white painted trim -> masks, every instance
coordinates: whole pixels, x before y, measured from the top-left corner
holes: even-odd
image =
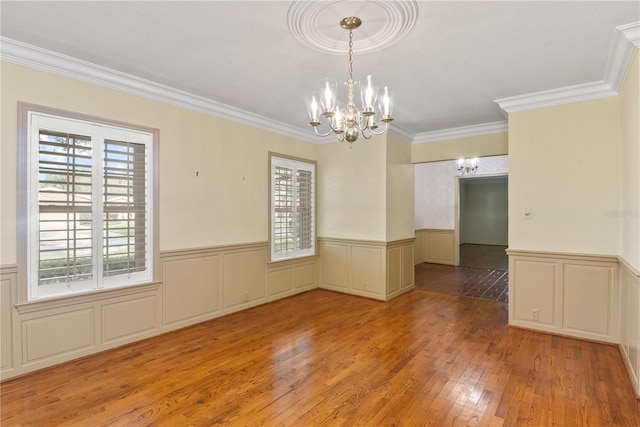
[[[611,88],[611,86],[603,81],[588,83],[522,95],[494,100],[501,108],[508,113],[577,102],[613,96],[617,96],[617,92]]]
[[[620,90],[636,52],[640,47],[640,22],[633,23],[617,27],[610,51],[604,76],[604,81],[607,82],[616,93]]]
[[[619,90],[625,78],[636,51],[640,48],[640,22],[630,23],[616,28],[603,80],[577,85],[493,100],[508,113],[595,99],[618,95]]]
[[[507,121],[498,121],[481,124],[466,126],[416,134],[413,143],[423,143],[444,140],[467,137],[500,133],[507,132],[508,128]]]
[[[389,128],[388,133],[397,137],[407,142],[411,143],[415,142],[415,138],[416,134],[408,129],[396,124],[392,124]]]
[[[321,141],[311,131],[307,131],[225,104],[148,80],[55,52],[3,37],[0,37],[0,59],[6,61],[116,90],[218,117],[265,130],[315,143]]]

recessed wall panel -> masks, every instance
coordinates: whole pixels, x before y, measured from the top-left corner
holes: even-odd
[[[388,250],[387,253],[387,293],[393,293],[399,291],[401,286],[401,257],[402,253],[400,247],[396,247]]]
[[[455,253],[454,249],[455,245],[455,234],[453,230],[427,230],[425,246],[426,251],[425,260],[429,262],[452,265],[455,263]]]
[[[11,316],[12,312],[11,295],[11,281],[8,279],[4,279],[0,281],[0,370],[6,370],[12,367],[12,327]]]
[[[27,364],[41,360],[65,355],[87,349],[95,345],[94,330],[94,308],[83,309],[26,320],[22,321],[23,359],[23,363]]]
[[[384,287],[382,271],[382,259],[383,252],[381,248],[373,247],[366,247],[352,246],[351,251],[352,281],[353,289],[361,292],[370,293],[381,296],[384,295]]]
[[[293,288],[294,267],[290,267],[284,269],[272,271],[269,272],[269,295],[272,296],[287,292],[291,292]]]
[[[219,311],[219,278],[218,273],[219,255],[170,260],[163,263],[163,271],[165,299],[164,304],[165,322],[168,324]]]
[[[414,258],[414,245],[407,245],[402,247],[401,263],[402,263],[401,285],[403,289],[404,288],[414,285],[415,277],[415,269],[414,264],[412,261]]]
[[[605,335],[610,335],[611,331],[612,289],[612,268],[607,266],[581,265],[566,264],[564,267],[563,328]]]
[[[239,305],[247,302],[266,299],[266,251],[262,250],[256,251],[250,251],[225,254],[223,263],[224,267],[224,281],[223,285],[224,305],[225,309]]]
[[[322,284],[334,287],[343,288],[347,289],[349,285],[348,268],[347,245],[323,244],[321,248],[321,254]]]
[[[315,287],[316,283],[316,263],[311,264],[301,265],[295,267],[295,279],[294,281],[296,290],[297,289],[308,287]]]
[[[629,338],[628,352],[629,356],[629,365],[633,371],[632,374],[634,376],[637,387],[637,391],[640,392],[640,282],[638,278],[630,280],[629,302],[630,300],[628,318],[629,324],[628,328]]]
[[[146,297],[109,304],[102,306],[103,341],[106,342],[125,338],[149,331],[158,327],[157,310],[157,297],[154,295]]]
[[[515,269],[510,273],[513,281],[511,301],[514,305],[514,319],[533,322],[549,325],[554,325],[557,278],[557,268],[556,263],[552,262],[522,260],[516,259],[513,264]],[[532,314],[536,312],[537,320]]]

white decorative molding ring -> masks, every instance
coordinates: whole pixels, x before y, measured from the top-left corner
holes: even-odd
[[[380,50],[398,41],[411,31],[418,18],[418,6],[416,0],[381,0],[359,1],[338,0],[317,2],[301,0],[295,0],[291,5],[287,14],[287,26],[294,37],[306,46],[322,52],[334,54],[344,54],[348,53],[347,32],[340,27],[340,20],[349,16],[358,16],[362,21],[362,26],[354,31],[354,53],[368,53]]]

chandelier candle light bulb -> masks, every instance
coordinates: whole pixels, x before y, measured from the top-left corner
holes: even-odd
[[[307,97],[307,107],[310,119],[309,125],[313,127],[315,134],[322,136],[327,136],[333,133],[338,135],[339,141],[347,141],[351,145],[361,135],[366,139],[370,139],[374,135],[381,135],[387,131],[392,120],[393,99],[387,86],[382,87],[382,96],[378,96],[380,91],[376,81],[372,76],[367,76],[361,86],[361,97],[362,110],[358,109],[355,104],[354,88],[359,83],[353,79],[353,30],[361,26],[361,20],[356,17],[346,17],[340,23],[341,27],[349,31],[349,76],[345,83],[348,97],[346,107],[340,107],[336,105],[336,84],[326,79],[319,95],[315,94]],[[320,115],[326,118],[330,129],[325,134],[318,131],[320,125]],[[377,113],[375,108],[377,102],[380,120],[385,125],[380,131],[376,131],[379,127],[374,119]],[[321,109],[317,109],[320,104]]]
[[[458,160],[458,172],[462,175],[470,175],[475,174],[478,168],[477,164],[478,160],[477,158],[467,159],[462,159],[462,158]]]

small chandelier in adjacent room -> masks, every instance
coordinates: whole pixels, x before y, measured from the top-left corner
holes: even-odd
[[[477,157],[472,159],[458,159],[458,171],[460,175],[471,175],[475,174],[478,168],[477,161]]]
[[[353,80],[353,30],[359,27],[363,21],[356,17],[346,17],[340,22],[340,26],[349,31],[348,70],[349,74],[348,79],[345,83],[348,93],[347,106],[339,106],[336,100],[336,83],[326,80],[320,92],[307,96],[307,107],[310,119],[310,124],[317,135],[327,136],[333,133],[337,134],[339,141],[347,141],[350,145],[357,140],[360,134],[366,139],[370,139],[374,135],[381,135],[387,131],[392,118],[393,99],[387,86],[379,88],[372,76],[367,76],[361,86],[360,91],[362,106],[362,111],[356,107],[354,99],[354,89],[358,82]],[[321,125],[320,116],[324,116],[330,128],[326,133],[319,132],[317,128]],[[381,129],[374,119],[378,113],[383,126]],[[377,103],[378,111],[374,110]]]

